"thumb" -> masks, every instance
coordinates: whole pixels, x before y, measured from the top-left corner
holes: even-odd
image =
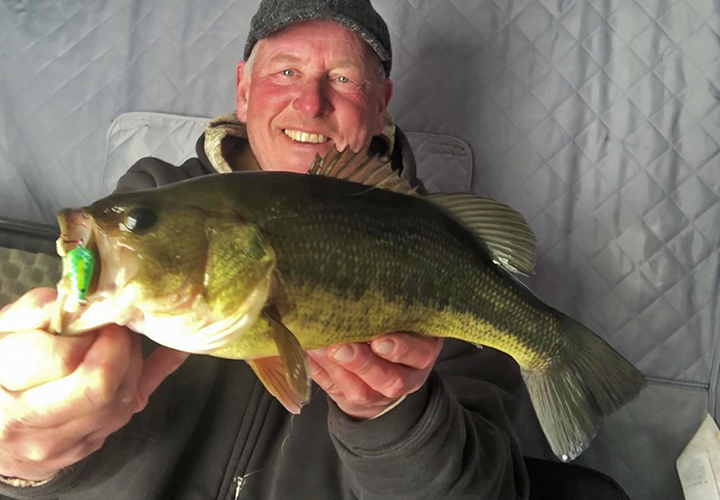
[[[39,329],[44,329],[48,326],[53,313],[57,294],[56,289],[46,288],[37,288],[28,292],[19,299],[13,303],[9,304],[0,310],[0,332],[10,332]]]

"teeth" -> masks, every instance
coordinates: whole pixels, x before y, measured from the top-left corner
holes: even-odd
[[[285,129],[284,132],[287,136],[296,141],[306,143],[325,143],[328,139],[327,137],[321,134],[311,134],[304,132],[297,131],[293,130]]]

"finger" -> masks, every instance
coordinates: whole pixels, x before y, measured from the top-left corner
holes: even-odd
[[[10,391],[23,391],[66,376],[74,371],[85,356],[97,337],[96,332],[70,337],[64,337],[50,334],[40,330],[31,330],[17,333],[10,333],[0,339],[0,385]]]
[[[131,335],[128,331],[116,325],[108,325],[99,329],[97,338],[76,370],[68,376],[17,394],[18,406],[25,410],[15,418],[27,426],[45,428],[59,425],[71,419],[97,411],[112,402],[129,366],[132,348]]]
[[[411,334],[403,333],[394,333],[385,335],[374,340],[370,344],[371,349],[379,356],[391,362],[400,364],[414,368],[423,370],[433,366],[442,348],[442,339],[434,337],[423,337]]]
[[[415,391],[423,384],[427,376],[423,370],[419,370],[400,364],[393,363],[378,356],[365,344],[359,343],[328,347],[328,354],[346,370],[357,376],[367,385],[387,398],[394,399]]]
[[[37,288],[28,292],[15,302],[8,305],[0,311],[0,332],[10,332],[26,330],[45,329],[49,325],[54,309],[54,305],[57,294],[56,289],[46,288]]]
[[[375,405],[388,403],[389,398],[370,385],[364,377],[368,376],[374,382],[376,375],[379,379],[383,375],[377,375],[376,367],[364,367],[366,363],[361,356],[355,356],[349,361],[338,361],[332,357],[333,352],[342,346],[334,346],[336,349],[328,348],[323,352],[313,352],[314,359],[324,368],[330,379],[330,387],[325,391],[332,396],[341,395],[356,405]],[[372,357],[386,364],[389,363],[373,355],[365,344],[344,344],[343,346],[349,346],[353,351],[365,349]],[[358,365],[364,366],[358,370]],[[361,373],[354,373],[356,369]]]
[[[138,389],[143,369],[143,358],[140,335],[130,332],[131,352],[127,371],[118,389],[115,405],[124,410],[127,408],[131,415],[140,409],[140,399]]]
[[[320,387],[334,399],[346,397],[340,385],[346,388],[355,385],[367,385],[355,375],[349,372],[328,356],[327,351],[325,348],[311,351],[308,352],[309,362],[317,364],[321,370],[317,377],[316,381]]]
[[[315,360],[312,353],[308,353],[307,361],[310,375],[317,385],[327,393],[332,396],[338,396],[345,397],[337,387],[334,381],[322,365]]]
[[[138,396],[140,401],[138,411],[145,407],[150,396],[159,386],[165,378],[178,369],[189,356],[190,354],[162,346],[158,346],[144,363],[141,377],[138,384]]]

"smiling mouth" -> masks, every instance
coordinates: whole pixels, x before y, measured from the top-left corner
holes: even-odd
[[[284,134],[294,141],[304,143],[320,144],[328,141],[330,138],[321,134],[310,133],[287,129],[283,129]]]

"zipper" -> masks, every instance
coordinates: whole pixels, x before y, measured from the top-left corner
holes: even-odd
[[[242,492],[246,485],[246,470],[249,464],[268,410],[269,402],[268,398],[264,397],[265,389],[259,381],[255,380],[248,402],[245,418],[252,418],[249,422],[240,426],[237,433],[227,465],[226,473],[219,492],[218,499],[239,499]],[[256,411],[250,411],[252,407]],[[253,412],[252,416],[247,414]]]
[[[239,496],[245,485],[245,476],[236,476],[233,481],[235,485],[234,494],[234,500],[239,500]]]

